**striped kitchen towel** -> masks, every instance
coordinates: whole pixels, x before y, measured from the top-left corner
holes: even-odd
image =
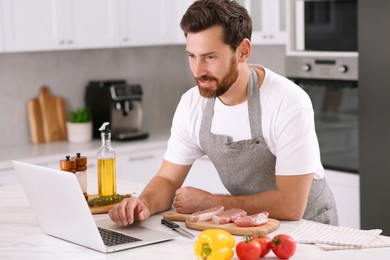
[[[386,247],[390,247],[390,237],[386,236],[379,235],[375,240],[370,243],[360,246],[347,246],[345,245],[341,246],[337,246],[325,244],[317,244],[316,242],[316,245],[325,250],[335,250],[354,249],[373,248]]]
[[[390,246],[390,237],[380,236],[382,230],[378,229],[366,230],[361,230],[347,227],[335,226],[304,220],[302,222],[295,230],[293,230],[290,234],[297,243],[304,243],[315,244],[325,250],[355,249],[360,248],[364,248],[383,247]]]

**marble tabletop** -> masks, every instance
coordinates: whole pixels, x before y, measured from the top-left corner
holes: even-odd
[[[22,186],[18,183],[14,184],[0,185],[0,259],[148,259],[152,260],[165,259],[196,259],[193,249],[195,239],[189,239],[183,236],[178,236],[173,240],[165,242],[108,254],[101,253],[87,248],[52,237],[43,233],[31,208]],[[314,245],[298,244],[296,254],[290,259],[355,259],[390,259],[390,248],[327,251],[321,249]],[[142,189],[143,185],[120,180],[118,182],[118,193],[133,192],[139,194]],[[160,224],[161,214],[158,214],[147,220],[145,224],[155,229],[170,232],[175,232]],[[270,234],[270,236],[282,233],[289,233],[297,227],[300,222],[286,222],[282,221],[279,229]],[[95,192],[94,186],[95,179],[89,179],[88,192]],[[94,215],[95,220],[108,218],[107,214]],[[272,252],[265,259],[277,259]],[[200,231],[189,230],[197,237]],[[236,241],[239,241],[242,237],[236,236]],[[184,227],[183,222],[179,224]],[[234,259],[238,259],[235,254]]]

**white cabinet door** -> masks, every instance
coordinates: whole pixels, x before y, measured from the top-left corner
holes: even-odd
[[[334,195],[338,211],[339,221],[339,226],[346,226],[354,228],[360,229],[360,194],[359,175],[357,174],[348,173],[330,170],[326,170],[326,175],[327,181]]]
[[[119,41],[118,26],[118,6],[116,0],[8,0],[4,0],[3,12],[4,20],[4,47],[5,51],[33,51],[84,48],[110,47],[117,46]]]
[[[54,50],[96,48],[127,46],[140,46],[174,44],[184,44],[185,40],[179,25],[180,19],[193,0],[141,0],[65,0],[3,0],[3,6],[0,14],[4,17],[0,22],[0,34],[2,29],[4,38],[2,42],[0,37],[0,49],[9,52]]]
[[[246,7],[252,19],[253,32],[252,35],[252,43],[261,45],[276,44],[286,44],[287,37],[286,26],[286,0],[237,0],[240,4]]]
[[[172,24],[174,11],[169,1],[153,0],[121,0],[120,10],[121,14],[120,16],[121,20],[120,23],[121,29],[120,33],[122,42],[122,45],[129,46],[139,46],[163,44],[167,44],[173,41],[172,37],[173,31]]]
[[[146,184],[155,176],[161,165],[165,151],[165,147],[160,149],[123,153],[116,156],[117,174],[117,178],[139,183]],[[206,157],[202,157],[195,162],[191,169],[189,174],[184,182],[183,186],[193,186],[213,193],[224,194],[228,194],[228,192],[223,185],[215,168],[210,160]]]
[[[122,153],[116,157],[116,170],[117,178],[139,183],[143,184],[147,184],[155,175],[159,169],[162,162],[165,149],[155,149],[157,150],[135,151],[137,152]]]
[[[180,24],[182,17],[187,10],[190,5],[195,1],[193,0],[176,0],[175,3],[176,6],[174,8],[175,12],[173,18],[174,16],[172,27],[174,31],[173,32],[173,37],[175,37],[175,42],[173,43],[180,44],[186,44],[186,40],[183,32],[180,27]]]
[[[3,40],[4,36],[3,38],[3,19],[0,19],[0,52],[3,52],[4,51]],[[0,17],[4,17],[2,4],[0,1]]]
[[[184,186],[192,186],[197,188],[202,189],[215,194],[230,194],[223,185],[221,181],[218,173],[211,161],[206,157],[199,158],[193,165],[183,185]]]
[[[41,50],[58,49],[64,37],[63,14],[61,11],[63,8],[61,1],[55,0],[3,0],[3,11],[4,49],[6,51],[18,51]]]
[[[66,28],[65,29],[66,33],[65,44],[68,48],[88,48],[109,47],[118,46],[119,42],[119,17],[118,0],[63,0],[65,6],[64,10],[66,19],[65,24]]]

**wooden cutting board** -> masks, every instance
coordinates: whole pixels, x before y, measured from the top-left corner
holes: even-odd
[[[115,206],[115,205],[120,202],[116,202],[111,204],[102,206],[89,206],[90,209],[92,214],[103,214],[108,213],[109,210]],[[91,194],[87,196],[87,200],[89,201],[93,199],[98,197],[98,195],[96,194]]]
[[[112,204],[104,206],[98,206],[90,207],[91,213],[94,214],[102,214],[109,213],[107,212],[117,204],[115,203],[116,204]]]
[[[41,86],[38,97],[28,101],[27,105],[29,122],[31,139],[33,143],[44,143],[56,141],[66,140],[67,138],[66,124],[67,118],[67,112],[64,100],[63,98],[52,95],[49,87],[45,86]]]
[[[97,206],[89,207],[91,211],[92,214],[102,214],[109,213],[107,212],[117,204],[115,203],[112,204],[103,206]],[[95,198],[99,196],[96,194],[92,194],[94,195],[88,195],[88,200],[94,199]]]
[[[192,222],[188,221],[188,214],[183,214],[172,212],[168,212],[163,215],[164,219],[175,221],[184,221],[187,228],[198,230],[202,230],[211,229],[215,228],[222,229],[234,235],[239,235],[243,236],[248,235],[252,235],[260,232],[266,234],[267,234],[276,230],[280,227],[280,222],[275,219],[269,218],[267,223],[259,226],[253,227],[237,227],[236,223],[231,223],[220,225],[213,224],[211,221],[199,222]]]

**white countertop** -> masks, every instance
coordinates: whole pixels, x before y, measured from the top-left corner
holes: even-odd
[[[193,249],[195,239],[192,240],[182,236],[179,236],[171,241],[146,246],[113,253],[107,254],[102,253],[46,235],[41,230],[22,187],[20,184],[0,185],[0,259],[148,259],[152,260],[165,259],[196,259]],[[295,255],[291,259],[366,259],[389,259],[390,255],[390,248],[326,251],[323,250],[314,245],[301,244],[297,244],[297,250]],[[118,193],[131,192],[136,192],[138,195],[143,186],[139,184],[119,180],[118,183]],[[282,233],[289,233],[297,227],[300,222],[281,222],[281,227],[269,235],[271,236]],[[144,222],[152,228],[169,232],[175,232],[160,224],[161,215],[156,215]],[[91,177],[88,183],[88,194],[96,192],[96,180]],[[93,216],[97,219],[108,218],[107,214],[102,214]],[[265,259],[276,259],[272,251]],[[197,237],[200,231],[189,230]],[[239,241],[242,237],[236,236],[236,241]],[[233,259],[238,259],[236,255]],[[179,224],[184,227],[183,223]]]
[[[64,155],[69,155],[73,156],[79,152],[87,157],[94,156],[101,145],[101,141],[95,138],[93,141],[86,143],[78,144],[65,141],[47,143],[37,144],[29,144],[1,147],[0,152],[0,170],[6,170],[13,169],[12,160],[19,160],[31,163],[35,163],[37,164],[58,162],[66,156]],[[112,144],[117,154],[128,151],[140,149],[145,149],[166,147],[167,141],[169,137],[169,130],[158,130],[160,131],[151,132],[148,138],[140,140],[124,141],[112,141]]]

